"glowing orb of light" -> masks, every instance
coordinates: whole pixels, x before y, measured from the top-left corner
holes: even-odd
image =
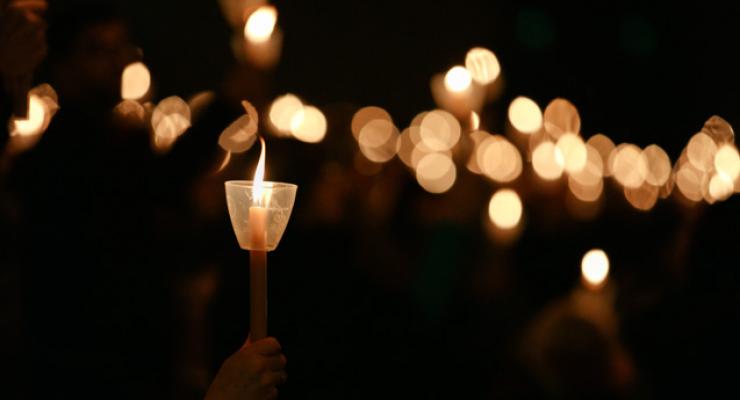
[[[447,72],[444,78],[444,85],[449,91],[458,93],[469,89],[472,83],[472,77],[469,71],[465,67],[459,66],[454,66]]]
[[[585,254],[582,259],[581,266],[582,277],[588,286],[595,289],[603,286],[607,278],[609,271],[609,260],[605,252],[600,249],[592,249]]]
[[[521,96],[514,99],[511,103],[508,110],[508,117],[510,122],[514,128],[523,133],[530,134],[539,131],[542,126],[543,121],[542,112],[538,105],[532,100],[526,97]]]
[[[714,165],[717,172],[726,176],[731,181],[735,181],[740,175],[740,156],[737,149],[734,146],[727,144],[720,146],[714,158]]]
[[[466,68],[473,80],[482,85],[486,85],[491,83],[497,79],[501,70],[499,61],[493,52],[487,49],[478,47],[469,50],[466,56],[465,63]]]
[[[27,119],[14,119],[14,129],[13,134],[24,136],[34,135],[40,133],[45,122],[46,116],[46,108],[43,100],[38,96],[33,94],[29,96],[29,101],[27,115]]]
[[[263,43],[267,41],[273,33],[277,20],[277,11],[274,6],[265,5],[260,7],[250,15],[245,25],[244,32],[245,38],[250,41],[256,43]]]
[[[325,116],[319,109],[313,106],[303,107],[302,112],[295,113],[291,121],[291,131],[294,137],[299,140],[308,143],[317,143],[322,141],[326,135],[327,123]]]
[[[137,100],[146,95],[149,90],[151,83],[151,77],[148,69],[142,62],[137,62],[127,65],[122,73],[121,84],[121,97],[126,100]]]
[[[521,219],[523,210],[521,201],[518,195],[514,190],[508,189],[500,189],[490,198],[488,210],[490,220],[498,227],[502,229],[511,229],[518,225]]]

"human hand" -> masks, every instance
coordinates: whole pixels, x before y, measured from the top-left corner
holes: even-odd
[[[252,342],[250,338],[241,349],[224,361],[217,375],[211,385],[206,396],[206,400],[230,400],[234,399],[257,400],[270,400],[278,398],[276,386],[286,382],[287,376],[284,370],[286,363],[286,358],[281,352],[281,346],[275,338],[270,337]]]

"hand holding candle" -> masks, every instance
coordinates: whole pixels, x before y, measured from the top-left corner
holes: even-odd
[[[267,336],[267,252],[276,248],[287,225],[294,203],[297,186],[292,184],[264,181],[265,167],[265,142],[260,138],[262,147],[260,157],[253,181],[226,181],[227,203],[232,224],[240,247],[250,251],[250,328],[252,340],[258,340]]]

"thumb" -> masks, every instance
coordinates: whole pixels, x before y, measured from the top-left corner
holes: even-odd
[[[241,349],[243,349],[251,345],[252,343],[251,334],[249,334],[246,340],[242,346]]]

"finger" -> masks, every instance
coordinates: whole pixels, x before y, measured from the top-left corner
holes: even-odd
[[[270,371],[263,374],[260,383],[264,386],[271,387],[285,383],[287,379],[287,374],[283,371]]]
[[[267,368],[274,371],[278,371],[284,369],[287,361],[284,355],[280,354],[278,355],[265,358],[265,364]]]
[[[279,354],[281,350],[281,347],[279,343],[275,338],[271,337],[267,337],[253,342],[250,346],[255,353],[268,356]]]
[[[251,345],[252,344],[251,335],[250,333],[247,338],[245,342],[243,344],[241,348],[242,349]]]
[[[262,392],[265,394],[259,398],[266,400],[273,400],[277,399],[278,394],[278,390],[274,387],[271,387],[266,389]]]

